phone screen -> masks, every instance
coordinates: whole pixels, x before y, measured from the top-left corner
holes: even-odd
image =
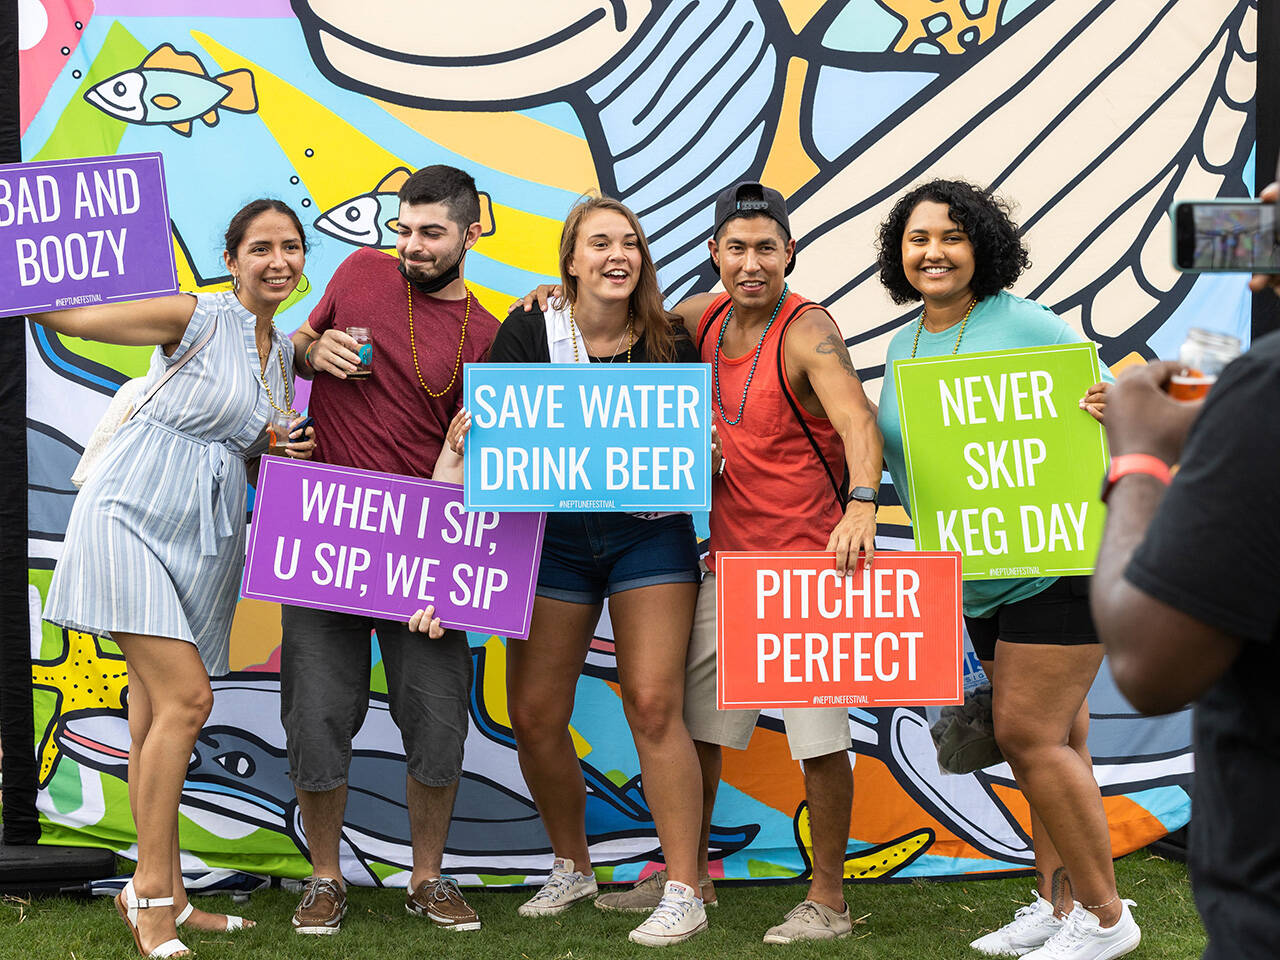
[[[1175,217],[1176,237],[1176,266],[1181,270],[1233,272],[1280,272],[1280,246],[1277,242],[1276,205],[1250,201],[1234,202],[1184,202],[1177,205]]]

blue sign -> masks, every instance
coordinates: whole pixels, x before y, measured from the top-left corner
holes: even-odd
[[[468,364],[464,372],[464,406],[472,413],[472,425],[466,441],[464,499],[466,510],[562,512],[584,510],[644,512],[709,510],[710,506],[710,367],[703,364]]]

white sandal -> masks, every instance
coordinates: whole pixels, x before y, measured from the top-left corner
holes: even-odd
[[[153,898],[137,898],[131,878],[114,900],[117,910],[129,927],[140,955],[150,958],[168,958],[183,954],[190,955],[191,951],[181,940],[175,938],[165,941],[156,947],[149,953],[144,953],[137,924],[139,910],[156,907],[173,906],[174,901],[172,897]]]
[[[224,915],[226,918],[226,925],[225,930],[228,932],[238,931],[243,929],[247,929],[245,918],[233,915]],[[194,909],[193,904],[188,900],[187,906],[179,913],[175,920],[175,926],[181,928]]]

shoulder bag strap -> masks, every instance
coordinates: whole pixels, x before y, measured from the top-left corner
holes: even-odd
[[[796,419],[828,477],[837,501],[842,510],[847,506],[849,479],[847,464],[842,481],[838,483],[828,461],[817,442],[792,394],[784,363],[785,335],[791,323],[804,313],[811,309],[824,309],[821,304],[811,301],[803,301],[792,314],[784,319],[779,335],[776,353],[778,375],[782,391]]]
[[[714,325],[716,321],[726,314],[732,303],[731,297],[726,297],[724,302],[714,309],[714,311],[703,326],[699,333],[697,347],[699,358],[700,360],[702,356],[702,350],[706,339],[711,329]]]
[[[151,388],[135,406],[124,422],[128,422],[158,391],[175,374],[210,341],[217,327],[217,316],[215,312],[209,328],[196,344],[191,347],[184,355],[169,368],[166,372]]]

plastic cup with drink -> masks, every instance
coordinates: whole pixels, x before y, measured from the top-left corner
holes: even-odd
[[[1171,378],[1168,389],[1170,396],[1179,401],[1188,402],[1200,401],[1204,398],[1222,370],[1241,353],[1241,342],[1237,337],[1192,327],[1179,350],[1178,359],[1183,368]]]

